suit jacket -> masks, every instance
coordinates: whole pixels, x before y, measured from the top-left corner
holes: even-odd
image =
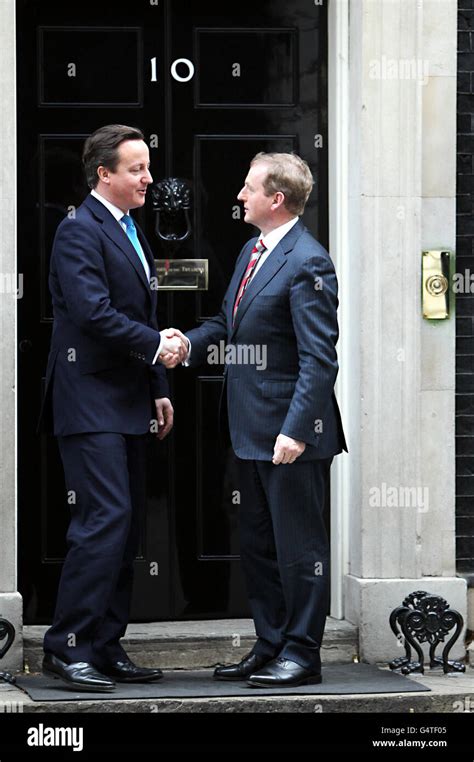
[[[308,444],[300,460],[329,458],[347,448],[334,388],[338,368],[336,346],[338,335],[337,312],[338,303],[336,273],[328,253],[299,220],[270,254],[253,278],[242,299],[233,326],[233,309],[237,292],[257,238],[251,239],[241,251],[219,314],[186,334],[192,345],[190,360],[192,366],[205,363],[211,346],[224,341],[229,348],[225,374],[229,429],[234,452],[241,459],[272,460],[276,437],[281,433]],[[261,347],[260,363],[246,362],[257,348]],[[266,347],[266,364],[261,362]]]
[[[52,411],[55,435],[68,435],[89,432],[116,432],[126,434],[144,434],[149,430],[150,419],[156,416],[152,399],[169,396],[166,372],[162,365],[151,365],[160,342],[156,316],[157,290],[151,288],[137,253],[124,230],[104,205],[89,195],[77,211],[75,219],[65,218],[57,228],[51,257],[49,283],[53,304],[54,322],[46,375],[46,385],[40,427],[49,428]],[[137,233],[154,278],[156,274],[152,252],[138,224]]]

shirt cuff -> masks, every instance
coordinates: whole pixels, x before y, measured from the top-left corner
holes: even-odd
[[[160,354],[163,341],[163,340],[161,337],[160,343],[158,347],[157,351],[153,359],[152,363],[154,366],[157,362],[159,355]]]
[[[192,346],[190,340],[186,337],[185,337],[188,343],[188,352],[186,358],[182,363],[183,367],[188,367],[190,366],[190,362]]]

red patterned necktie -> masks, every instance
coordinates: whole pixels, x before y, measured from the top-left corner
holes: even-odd
[[[250,260],[246,269],[240,285],[234,305],[233,316],[233,321],[235,321],[236,314],[241,301],[250,281],[258,262],[261,256],[267,248],[261,238],[255,245],[251,253]]]

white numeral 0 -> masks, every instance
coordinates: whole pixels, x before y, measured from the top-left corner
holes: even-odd
[[[190,81],[193,77],[195,71],[193,63],[189,59],[181,58],[174,61],[171,67],[171,74],[176,81],[182,82],[186,82]],[[181,77],[177,72],[177,67],[179,63],[185,64],[188,68],[189,72],[187,76]]]

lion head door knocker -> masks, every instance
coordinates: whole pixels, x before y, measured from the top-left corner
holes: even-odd
[[[160,239],[169,244],[176,244],[184,242],[190,237],[192,230],[190,215],[191,207],[191,188],[187,182],[179,178],[169,177],[153,185],[151,191],[153,206],[156,216],[155,232]]]
[[[156,214],[155,233],[164,245],[165,249],[163,259],[154,259],[158,276],[157,285],[160,290],[173,291],[199,291],[208,289],[208,259],[187,258],[194,253],[194,246],[190,243],[185,246],[181,245],[190,238],[192,231],[191,217],[192,195],[190,184],[181,178],[169,177],[153,185],[151,191],[154,210]]]

